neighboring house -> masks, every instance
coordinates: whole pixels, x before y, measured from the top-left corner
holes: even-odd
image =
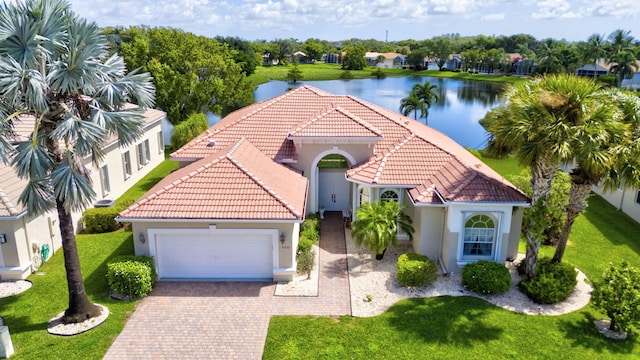
[[[375,66],[381,68],[402,68],[405,64],[406,59],[406,55],[398,53],[392,52],[387,53],[371,52],[365,53],[365,58],[368,66]]]
[[[335,53],[329,53],[323,55],[322,60],[324,63],[331,64],[340,64],[341,54]]]
[[[640,189],[622,186],[615,190],[605,190],[602,186],[593,187],[593,191],[601,196],[612,205],[632,218],[636,221],[640,223]]]
[[[291,63],[293,63],[297,57],[298,62],[301,64],[306,64],[310,63],[309,59],[306,53],[299,51],[297,51],[289,57],[290,64]]]
[[[0,279],[25,279],[32,271],[32,261],[34,254],[34,246],[39,248],[46,243],[53,252],[62,246],[57,213],[53,211],[38,217],[30,217],[25,206],[19,203],[18,199],[27,182],[19,178],[13,168],[0,162],[0,239],[4,238],[5,243],[0,244]],[[136,143],[126,147],[121,147],[116,137],[111,138],[104,147],[105,157],[101,166],[95,169],[89,157],[82,160],[90,171],[97,197],[96,201],[105,200],[115,200],[156,166],[164,160],[164,145],[161,124],[166,117],[164,112],[157,110],[146,110],[145,115],[146,122],[144,134]],[[15,128],[17,135],[15,142],[22,141],[28,138],[33,127],[33,118],[23,117],[15,120]],[[81,229],[81,213],[74,213],[73,217],[76,222],[76,230]]]
[[[594,77],[594,71],[596,77],[598,76],[610,74],[609,73],[611,65],[603,61],[601,62],[597,62],[594,64],[588,64],[581,67],[576,70],[576,75],[580,76],[589,77]]]
[[[192,141],[171,155],[172,159],[181,163],[181,167],[159,183],[137,202],[119,215],[118,220],[132,223],[135,241],[135,254],[153,255],[160,279],[256,279],[291,280],[296,272],[296,254],[300,224],[308,213],[316,213],[322,208],[326,211],[341,211],[347,218],[356,212],[362,203],[377,201],[397,201],[406,207],[405,211],[413,220],[416,231],[412,245],[416,251],[438,261],[445,271],[458,272],[464,264],[483,259],[501,262],[516,257],[521,228],[523,209],[529,205],[529,199],[498,174],[444,134],[399,114],[351,96],[337,96],[309,86],[302,86],[275,98],[251,105],[230,114]],[[397,238],[406,242],[407,234],[400,233]]]
[[[636,91],[640,90],[640,60],[636,61],[636,63],[637,67],[633,69],[634,71],[633,75],[630,78],[628,77],[622,80],[621,84],[621,88],[626,88],[624,89]]]

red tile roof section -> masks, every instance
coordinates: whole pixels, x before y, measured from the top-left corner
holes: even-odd
[[[14,168],[0,161],[0,217],[16,216],[25,211],[26,209],[23,205],[19,203],[19,196],[27,185],[27,181],[19,178]]]
[[[391,111],[351,96],[336,96],[308,86],[302,86],[270,100],[255,104],[232,113],[172,155],[175,160],[197,160],[208,156],[244,137],[269,158],[278,162],[297,159],[294,143],[286,138],[290,133],[293,138],[305,136],[325,136],[338,137],[345,133],[344,126],[348,128],[350,136],[361,136],[364,131],[374,131],[384,137],[375,143],[373,156],[368,160],[356,165],[347,172],[347,178],[354,181],[379,185],[393,185],[413,189],[410,193],[415,202],[455,201],[528,202],[527,197],[465,149],[442,133],[418,122]],[[428,197],[424,190],[430,188],[437,193]],[[210,140],[214,140],[215,146],[210,146]]]
[[[333,138],[338,137],[375,137],[382,138],[382,132],[357,116],[350,113],[340,106],[331,103],[331,106],[325,109],[309,120],[299,124],[289,133],[289,137],[297,138],[308,137],[329,137]]]
[[[308,180],[297,172],[274,162],[263,154],[246,139],[242,139],[219,152],[176,171],[165,178],[153,188],[139,201],[120,214],[122,218],[184,219],[269,220],[301,220],[304,216],[307,186]]]

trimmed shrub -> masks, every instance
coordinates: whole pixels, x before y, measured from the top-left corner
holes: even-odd
[[[85,232],[94,234],[110,232],[114,231],[124,226],[124,224],[116,221],[115,218],[121,212],[135,202],[132,200],[129,199],[118,202],[114,207],[91,208],[84,211],[82,217]]]
[[[436,263],[431,260],[426,256],[414,253],[407,253],[399,256],[397,264],[397,275],[398,283],[404,286],[427,286],[437,280],[437,268]]]
[[[549,258],[542,258],[538,260],[536,270],[536,277],[532,279],[526,279],[520,282],[520,289],[533,301],[540,304],[553,304],[567,299],[574,290],[577,284],[576,271],[574,266],[566,263],[553,263]]]
[[[311,241],[314,243],[318,241],[319,239],[319,235],[318,231],[314,228],[308,228],[302,231],[301,230],[300,237],[302,239],[306,239]]]
[[[146,256],[139,256],[126,255],[116,257],[109,261],[107,265],[107,277],[110,290],[115,294],[128,297],[128,299],[134,299],[146,296],[151,290],[156,280],[156,276],[153,258]]]
[[[298,245],[297,251],[298,253],[302,252],[306,252],[309,251],[314,243],[314,242],[308,239],[304,238],[300,238]]]
[[[344,70],[339,77],[340,79],[345,80],[349,80],[354,78],[354,75],[348,70]]]
[[[600,280],[593,282],[594,290],[592,294],[592,299],[594,307],[602,311],[609,316],[611,322],[608,330],[615,331],[619,329],[626,332],[630,332],[636,329],[640,328],[640,269],[631,266],[624,260],[620,266],[615,266],[610,263],[609,268],[605,270]]]
[[[465,265],[462,271],[462,285],[471,291],[480,294],[493,294],[504,293],[510,289],[512,281],[509,271],[503,264],[485,260],[481,260],[475,263]]]
[[[297,273],[307,273],[307,279],[309,279],[313,268],[315,257],[315,253],[311,250],[311,246],[309,249],[305,251],[297,252]]]
[[[308,215],[307,215],[305,220],[301,225],[301,232],[302,232],[310,228],[316,229],[319,234],[320,230],[320,220],[319,215],[315,214],[310,214]]]

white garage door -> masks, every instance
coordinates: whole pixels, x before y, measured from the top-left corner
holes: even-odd
[[[214,279],[218,280],[269,279],[273,278],[273,251],[272,247],[273,235],[268,233],[198,234],[184,234],[185,230],[182,230],[182,234],[155,234],[155,247],[155,259],[157,266],[159,279]]]

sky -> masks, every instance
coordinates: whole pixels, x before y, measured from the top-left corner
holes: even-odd
[[[530,34],[539,40],[549,38],[571,41],[585,41],[592,34],[607,35],[618,29],[630,31],[633,37],[640,40],[640,0],[375,0],[371,1],[325,0],[228,0],[224,1],[200,0],[70,0],[73,10],[79,15],[97,23],[100,27],[120,25],[125,26],[141,25],[171,27],[210,37],[219,36],[235,36],[248,40],[292,38],[302,41],[311,38],[334,41],[355,38],[395,41],[408,39],[423,40],[444,34],[457,33],[463,36]]]

